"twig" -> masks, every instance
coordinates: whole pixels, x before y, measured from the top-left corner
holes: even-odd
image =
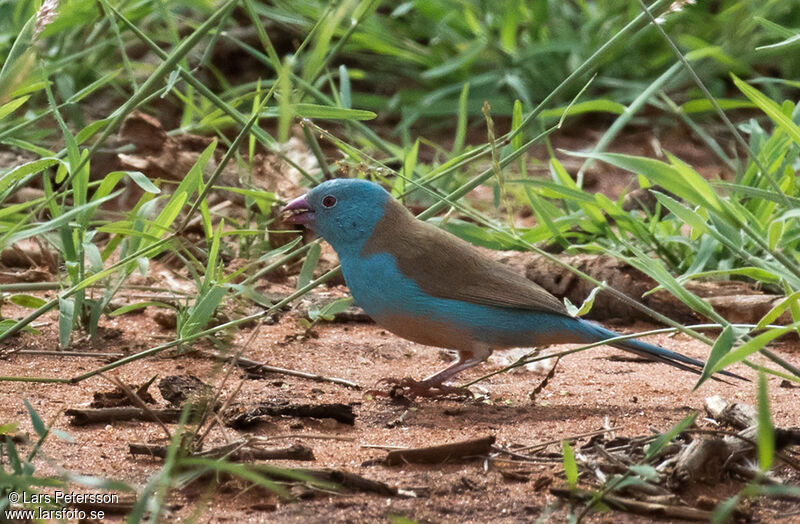
[[[504,448],[501,448],[496,446],[492,446],[491,450],[500,453],[519,459],[520,462],[524,462],[528,463],[533,462],[561,462],[562,458],[536,457],[517,453]]]
[[[90,352],[68,351],[58,351],[36,350],[20,350],[15,353],[22,355],[23,354],[33,355],[56,356],[88,357],[91,358],[119,358],[125,355],[121,353],[112,353]]]
[[[264,441],[277,440],[287,438],[300,438],[326,440],[336,440],[350,442],[356,441],[356,437],[350,437],[337,435],[315,434],[293,433],[284,434],[269,436],[258,436],[252,437],[252,441]]]
[[[557,357],[551,368],[547,374],[544,378],[535,388],[529,395],[530,401],[535,401],[536,396],[545,388],[553,377],[556,369],[561,357]]]
[[[196,442],[196,446],[200,447],[205,439],[216,425],[224,426],[224,423],[216,413],[214,413],[212,419],[206,427],[203,433],[200,434]],[[229,407],[241,390],[244,384],[244,380],[240,380],[236,388],[225,400],[219,412],[226,412]],[[254,339],[263,324],[263,319],[258,323],[245,344],[237,351],[235,356],[238,358]],[[220,386],[224,385],[232,374],[234,366],[228,366],[221,382]],[[223,387],[219,387],[216,392],[212,400],[213,405],[217,405],[222,394]]]
[[[164,431],[168,440],[172,440],[172,435],[171,433],[165,424],[153,410],[141,399],[137,393],[133,391],[121,380],[117,377],[112,375],[107,377],[105,374],[100,374],[99,376],[116,385],[130,399],[132,403],[136,405],[150,416]],[[151,383],[155,377],[149,382]],[[145,386],[149,386],[148,382]]]
[[[136,407],[112,407],[110,408],[88,409],[68,409],[64,412],[67,416],[72,417],[71,425],[80,426],[96,423],[106,423],[118,421],[137,420],[152,421],[153,415],[157,416],[159,420],[165,423],[174,423],[179,421],[182,410],[169,408],[165,409],[150,409],[149,411]]]
[[[410,448],[403,446],[397,446],[377,444],[363,444],[359,447],[367,449],[374,449],[391,450],[389,451],[398,450],[405,450]]]
[[[610,495],[604,495],[601,500],[608,505],[620,510],[636,514],[645,515],[649,517],[668,517],[710,522],[713,515],[710,511],[701,510],[690,506],[670,505],[639,501],[634,499]],[[596,495],[592,492],[581,490],[571,490],[563,488],[551,488],[549,492],[558,497],[571,499],[590,500]]]
[[[253,373],[274,373],[303,378],[319,382],[327,382],[359,390],[360,386],[350,381],[344,379],[324,376],[306,372],[294,370],[272,366],[245,358],[226,355],[217,352],[205,351],[201,350],[197,352],[204,356],[227,362],[232,362],[246,371]]]
[[[540,456],[533,456],[517,455],[504,449],[492,447],[492,451],[500,451],[513,457],[517,457],[521,460],[502,459],[495,457],[490,457],[488,460],[500,463],[523,464],[529,465],[532,463],[563,463],[563,457],[561,456],[556,457]]]
[[[351,405],[337,403],[315,404],[291,404],[285,405],[262,403],[243,412],[230,414],[225,417],[225,425],[238,429],[245,428],[261,420],[266,417],[283,416],[314,418],[320,419],[325,418],[330,418],[345,424],[353,425],[356,417]]]
[[[276,480],[298,482],[297,474],[308,477],[316,481],[333,484],[354,491],[376,493],[383,496],[394,496],[398,494],[397,489],[382,482],[369,479],[348,471],[328,469],[309,469],[305,468],[293,469],[278,469],[271,467],[263,470],[257,464],[252,469]]]
[[[287,460],[310,461],[315,460],[313,450],[309,447],[297,444],[282,448],[261,448],[241,444],[247,441],[241,441],[208,450],[200,453],[191,454],[190,457],[199,458],[224,458],[229,461],[240,462],[250,462],[256,460]],[[166,458],[168,451],[168,446],[161,445],[129,444],[129,452],[133,455],[147,455],[159,458]]]
[[[619,430],[622,427],[614,427],[610,428],[592,431],[558,439],[555,439],[513,450],[515,453],[541,447],[543,448],[554,444],[558,444],[564,441],[572,441],[581,438],[590,437]],[[505,452],[507,450],[503,449],[501,450]]]

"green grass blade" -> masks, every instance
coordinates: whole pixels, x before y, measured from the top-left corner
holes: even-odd
[[[567,483],[570,489],[575,489],[577,486],[579,474],[577,464],[573,450],[568,441],[564,440],[562,443],[562,460],[566,478],[567,479]]]
[[[59,228],[66,225],[71,221],[83,213],[93,210],[103,203],[112,199],[121,194],[122,189],[104,198],[78,206],[45,223],[41,223],[35,226],[15,233],[4,241],[8,245],[13,244],[23,239],[42,234]]]
[[[800,291],[796,291],[787,296],[777,304],[768,312],[762,318],[758,323],[754,329],[758,330],[766,328],[767,325],[771,324],[789,308],[800,303]]]
[[[8,300],[17,305],[30,309],[35,309],[40,307],[47,303],[46,301],[39,297],[23,294],[17,294],[9,297],[8,296]]]
[[[74,324],[75,302],[74,298],[62,298],[60,296],[58,300],[59,310],[58,330],[59,336],[59,346],[63,349],[69,346],[72,329]]]
[[[772,466],[774,458],[775,448],[775,439],[774,430],[771,419],[769,398],[768,393],[767,380],[764,373],[759,373],[758,384],[758,448],[759,466],[763,472],[767,472]]]
[[[316,268],[321,254],[321,249],[319,244],[315,243],[310,248],[300,272],[297,283],[297,289],[303,289],[310,283],[313,277],[313,273]]]
[[[800,127],[792,121],[791,117],[786,115],[782,110],[780,106],[758,90],[743,81],[734,74],[730,74],[735,84],[739,89],[746,96],[774,121],[777,126],[786,132],[789,137],[798,145],[800,145]]]
[[[697,414],[694,412],[688,415],[675,426],[668,431],[659,435],[655,441],[649,445],[646,451],[646,459],[650,459],[660,452],[663,448],[683,431],[694,424]]]
[[[370,120],[376,118],[377,114],[371,111],[350,109],[314,104],[304,103],[291,104],[284,109],[282,100],[280,107],[268,107],[261,111],[260,117],[271,118],[281,118],[284,110],[290,122],[293,115],[305,118],[327,120]]]
[[[712,347],[703,369],[702,374],[693,389],[697,390],[701,384],[711,377],[711,371],[719,360],[729,353],[736,339],[736,336],[732,325],[727,325],[720,334]]]
[[[0,191],[3,191],[16,182],[21,180],[27,176],[32,174],[36,174],[62,161],[57,158],[41,158],[37,160],[22,164],[4,174],[0,175]]]
[[[340,79],[339,95],[342,107],[349,110],[352,106],[352,91],[349,74],[346,66],[343,64],[339,66],[339,81]]]
[[[0,120],[2,120],[9,115],[15,111],[25,103],[30,97],[30,95],[26,95],[12,100],[11,101],[0,106]]]
[[[689,202],[715,211],[721,214],[725,212],[716,193],[707,181],[695,171],[673,158],[675,162],[671,165],[650,158],[612,153],[568,153],[573,156],[599,160],[620,168],[645,176],[654,184],[658,185]]]
[[[45,424],[39,415],[26,397],[23,401],[29,414],[34,430],[39,437],[42,438],[46,437],[48,432],[47,428]]]
[[[452,154],[457,155],[463,151],[465,142],[468,123],[468,106],[470,86],[469,82],[465,82],[462,87],[458,102],[458,118],[455,137],[452,149]]]
[[[716,364],[712,370],[713,374],[736,362],[740,362],[752,354],[758,351],[764,347],[770,342],[776,338],[790,331],[800,327],[800,322],[795,322],[791,324],[780,328],[774,328],[751,339],[722,357]]]
[[[215,285],[198,298],[197,302],[191,307],[189,316],[181,328],[179,335],[180,338],[187,338],[201,331],[208,323],[227,292],[227,288]]]
[[[94,154],[99,146],[106,140],[126,116],[161,87],[159,86],[165,79],[179,64],[186,56],[211,30],[238,2],[238,0],[228,0],[221,6],[188,36],[182,39],[179,44],[153,72],[135,93],[129,98],[114,112],[112,121],[105,129],[90,150],[90,156]],[[106,0],[101,0],[105,8],[119,17],[118,11],[110,6]]]
[[[0,69],[0,104],[4,104],[10,97],[12,93],[23,80],[26,75],[26,70],[33,67],[34,56],[33,41],[36,24],[36,16],[32,16],[25,24],[16,37]]]

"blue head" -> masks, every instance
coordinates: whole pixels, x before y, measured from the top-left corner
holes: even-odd
[[[305,195],[290,202],[282,211],[292,213],[286,218],[289,223],[304,224],[331,244],[334,249],[341,255],[342,251],[359,250],[365,241],[370,237],[375,226],[383,216],[385,204],[392,197],[377,184],[365,180],[351,179],[333,179],[320,184]]]

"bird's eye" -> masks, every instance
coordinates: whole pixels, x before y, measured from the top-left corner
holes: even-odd
[[[322,200],[322,205],[327,208],[329,208],[333,207],[337,203],[337,199],[334,196],[330,195],[326,195]]]

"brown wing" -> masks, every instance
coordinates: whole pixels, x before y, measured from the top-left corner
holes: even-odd
[[[384,218],[376,225],[371,238],[363,247],[362,254],[367,255],[380,252],[388,252],[394,256],[402,273],[415,281],[423,291],[436,297],[459,300],[478,304],[567,314],[565,306],[555,297],[541,287],[502,264],[486,256],[469,243],[441,229],[418,220],[398,202],[391,200],[386,205]]]

